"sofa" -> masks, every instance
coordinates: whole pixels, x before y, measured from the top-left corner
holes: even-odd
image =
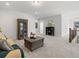
[[[0,40],[3,39],[4,39],[8,42],[6,43],[9,43],[10,46],[14,48],[13,49],[8,51],[4,50],[1,50],[0,48],[0,58],[24,58],[24,53],[22,49],[14,42],[12,38],[5,38],[5,37],[1,32],[0,35]]]

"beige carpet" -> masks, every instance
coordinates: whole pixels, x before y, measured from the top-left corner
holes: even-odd
[[[68,43],[68,39],[66,38],[55,37],[49,36],[42,36],[45,38],[44,42],[44,46],[37,49],[32,52],[31,52],[26,48],[24,46],[24,41],[22,40],[16,40],[16,42],[23,50],[25,54],[25,57],[28,58],[66,58],[64,57],[69,58],[73,57],[71,58],[75,57],[79,57],[79,44],[77,43]]]

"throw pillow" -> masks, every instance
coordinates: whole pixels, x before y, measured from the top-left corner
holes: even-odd
[[[0,33],[0,41],[2,39],[6,40],[6,38],[4,34],[3,35],[1,31]]]
[[[7,42],[6,40],[0,40],[0,48],[1,50],[5,50],[8,51],[13,49]]]

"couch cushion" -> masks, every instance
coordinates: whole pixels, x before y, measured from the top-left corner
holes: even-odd
[[[5,58],[20,58],[21,56],[21,54],[19,49],[15,49],[17,50],[13,50],[8,53]]]
[[[6,40],[0,40],[0,48],[1,50],[5,50],[8,51],[13,49],[13,47],[12,47],[8,44]]]

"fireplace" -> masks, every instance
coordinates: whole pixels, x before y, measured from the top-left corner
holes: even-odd
[[[49,35],[54,36],[54,27],[46,27],[46,35]]]

